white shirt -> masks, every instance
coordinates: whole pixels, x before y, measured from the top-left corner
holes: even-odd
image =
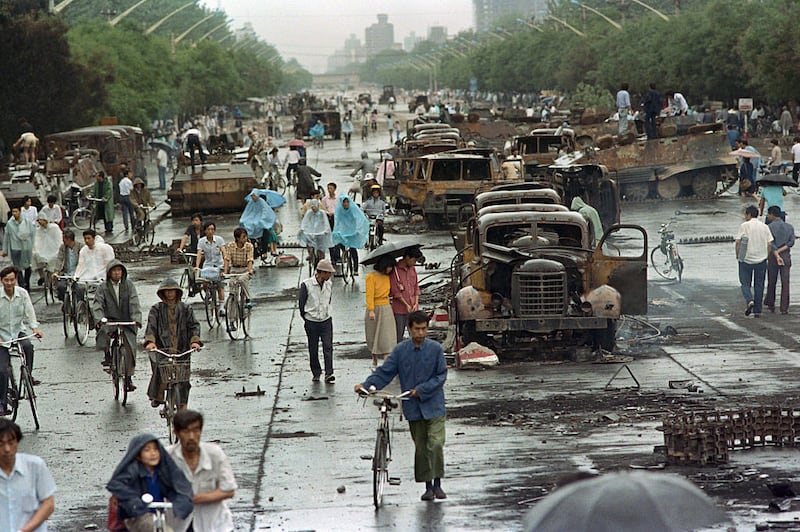
[[[84,281],[93,281],[104,280],[106,276],[107,265],[115,258],[114,250],[111,246],[103,242],[98,242],[96,239],[94,249],[90,249],[88,245],[83,247],[80,251],[77,265],[75,273],[75,277]]]
[[[740,241],[744,235],[748,237],[747,246],[744,262],[748,264],[758,264],[764,261],[768,258],[768,253],[769,245],[773,240],[772,235],[767,225],[755,218],[749,220],[741,224],[735,240]]]
[[[0,341],[9,341],[19,336],[20,333],[28,334],[32,329],[39,327],[34,308],[30,297],[27,291],[19,286],[15,286],[14,294],[9,298],[4,289],[0,288]]]
[[[119,185],[119,192],[121,196],[130,196],[131,191],[133,184],[130,178],[127,176],[120,180]]]
[[[285,162],[287,164],[298,164],[301,158],[300,155],[299,151],[295,150],[290,150],[287,154]]]
[[[302,282],[306,286],[307,294],[307,298],[304,309],[305,313],[305,319],[314,322],[323,322],[330,318],[330,314],[332,294],[332,282],[326,280],[321,286],[314,276]]]
[[[670,106],[674,111],[679,113],[684,112],[688,110],[688,104],[684,97],[681,93],[675,92],[673,97],[670,101]]]
[[[168,164],[168,155],[166,151],[162,149],[159,149],[156,156],[157,160],[157,166],[161,167],[166,168]]]
[[[61,208],[58,204],[54,204],[52,208],[46,205],[41,208],[41,213],[47,216],[48,221],[58,224],[62,219],[62,213]]]
[[[52,476],[45,463],[40,457],[21,453],[16,453],[14,467],[10,476],[0,469],[0,530],[17,531],[29,521],[38,509],[42,501],[54,495],[56,491],[56,485]],[[36,532],[47,532],[47,522],[37,527]]]
[[[38,217],[38,209],[34,206],[32,206],[27,209],[23,207],[21,209],[21,216],[35,224]]]
[[[238,487],[229,461],[223,450],[217,445],[212,443],[200,442],[200,456],[196,471],[191,471],[183,456],[181,445],[177,443],[167,447],[169,453],[192,484],[193,494],[206,493],[219,489],[223,491],[235,491]],[[195,504],[193,513],[184,521],[175,523],[175,532],[184,532],[188,527],[189,523],[193,523],[193,530],[200,531],[229,532],[234,530],[232,515],[226,500],[211,504]]]
[[[800,163],[800,143],[796,143],[791,146],[792,159],[793,163]]]
[[[196,128],[192,128],[187,130],[184,134],[184,138],[188,138],[191,135],[196,135],[200,140],[202,137],[200,130]]]

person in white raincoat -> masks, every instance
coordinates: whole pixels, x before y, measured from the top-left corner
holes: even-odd
[[[333,243],[331,237],[331,229],[326,212],[321,211],[319,200],[313,198],[310,202],[310,207],[303,217],[298,235],[298,241],[307,248],[314,248],[319,259],[325,258],[325,250],[333,247]]]
[[[55,271],[58,251],[62,241],[62,231],[58,225],[49,221],[46,214],[40,213],[37,219],[36,227],[34,232],[33,255],[33,266],[38,272],[40,277],[39,284],[43,284],[44,280],[44,270]]]

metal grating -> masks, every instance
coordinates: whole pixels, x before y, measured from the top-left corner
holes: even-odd
[[[519,283],[519,299],[518,318],[531,318],[543,316],[562,316],[565,302],[566,275],[562,272],[548,272],[534,273],[526,272],[517,274]]]

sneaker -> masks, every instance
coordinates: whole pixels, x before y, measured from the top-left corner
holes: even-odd
[[[31,381],[34,386],[37,386],[41,384],[41,381],[31,376]]]
[[[102,366],[110,366],[111,362],[110,358],[104,358],[101,363]]]
[[[325,378],[325,382],[329,384],[335,383],[335,377],[332,373],[331,375],[327,375]]]
[[[161,402],[157,400],[151,400],[151,407],[156,408],[159,406],[160,406]]]
[[[745,316],[748,316],[752,314],[754,306],[754,302],[752,301],[750,301],[747,306],[745,312]]]
[[[424,501],[430,501],[434,500],[435,496],[434,490],[432,489],[426,489],[425,493],[421,496],[421,500]]]
[[[224,308],[219,308],[218,313],[219,316],[221,317],[225,317],[226,315]]]
[[[446,499],[447,497],[446,493],[443,490],[440,486],[434,486],[433,490],[436,499]]]
[[[132,383],[128,383],[127,385],[126,383],[126,390],[129,392],[131,392],[135,391],[137,387],[133,384]]]
[[[312,382],[320,382],[320,376],[318,375],[316,375],[312,377]]]

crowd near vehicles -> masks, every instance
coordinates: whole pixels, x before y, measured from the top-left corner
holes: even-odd
[[[474,341],[496,347],[524,344],[535,350],[560,346],[588,345],[610,351],[615,347],[616,323],[623,314],[647,314],[647,234],[642,227],[628,224],[614,224],[607,229],[599,242],[594,242],[590,226],[582,216],[563,207],[554,189],[497,190],[477,195],[475,202],[476,210],[459,238],[455,239],[458,253],[454,259],[450,316],[464,344]]]

